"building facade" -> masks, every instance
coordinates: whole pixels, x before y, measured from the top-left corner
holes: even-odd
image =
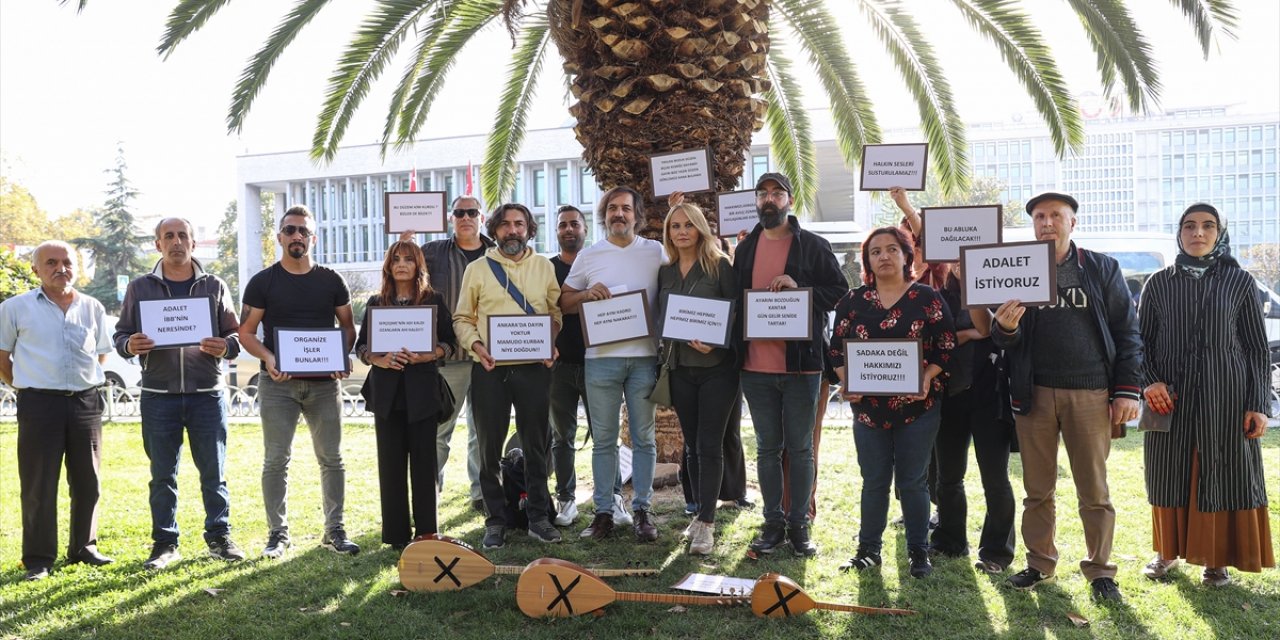
[[[1086,118],[1086,142],[1081,152],[1057,159],[1047,130],[1036,121],[969,125],[972,175],[993,177],[1005,185],[1001,202],[1024,202],[1041,191],[1061,191],[1074,195],[1081,203],[1078,229],[1084,231],[1173,232],[1179,215],[1190,204],[1201,200],[1216,205],[1226,218],[1236,255],[1242,256],[1255,244],[1280,242],[1280,211],[1277,207],[1280,113],[1238,114],[1230,106],[1172,109],[1159,116]],[[378,144],[344,147],[330,164],[317,168],[306,150],[238,157],[241,276],[242,283],[263,267],[256,246],[263,193],[275,193],[275,217],[294,204],[306,204],[316,215],[319,228],[317,261],[350,275],[358,274],[375,282],[390,237],[384,231],[383,194],[409,189],[410,173],[416,169],[419,190],[445,191],[449,200],[465,191],[471,166],[477,174],[486,139],[484,135],[421,140],[411,149],[381,156]],[[554,213],[559,205],[572,204],[587,212],[592,243],[602,234],[593,212],[599,190],[589,168],[581,161],[581,150],[569,126],[529,131],[517,161],[517,181],[511,200],[526,204],[540,221],[538,236],[532,243],[537,252],[555,252]],[[857,178],[843,165],[827,114],[818,111],[813,117],[821,188],[808,218],[829,224],[847,222],[846,233],[861,233],[872,225],[878,205],[857,188]],[[758,135],[744,166],[743,185],[771,168],[766,137]],[[920,134],[915,129],[886,131],[885,142],[919,141]]]

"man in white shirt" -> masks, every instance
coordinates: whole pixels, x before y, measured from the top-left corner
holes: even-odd
[[[594,519],[582,535],[601,539],[611,534],[616,520],[626,517],[625,508],[612,490],[618,470],[618,440],[621,403],[626,401],[632,447],[633,527],[639,541],[655,541],[659,534],[650,512],[656,463],[655,406],[648,398],[655,382],[656,343],[650,336],[586,349],[584,369],[588,404],[591,408],[590,422],[594,441],[592,460]],[[598,242],[580,252],[563,286],[559,305],[565,314],[579,313],[582,303],[603,300],[626,292],[645,291],[650,309],[656,305],[657,275],[664,256],[662,244],[636,235],[644,217],[641,194],[627,187],[614,187],[600,198],[597,213],[607,232],[605,242]]]

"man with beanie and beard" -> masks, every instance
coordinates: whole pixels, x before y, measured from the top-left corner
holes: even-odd
[[[483,548],[501,548],[505,543],[504,491],[500,481],[500,463],[514,405],[516,420],[516,432],[523,446],[527,491],[528,535],[538,541],[552,543],[561,541],[561,533],[550,523],[547,461],[550,435],[549,419],[551,370],[555,358],[542,361],[495,361],[487,348],[490,315],[550,314],[553,324],[553,340],[561,325],[560,289],[552,263],[526,246],[537,231],[537,224],[527,207],[512,203],[499,206],[487,223],[487,230],[498,246],[488,249],[484,258],[471,262],[464,272],[453,320],[458,342],[472,352],[471,388],[480,455],[480,482],[486,514]]]
[[[818,552],[810,536],[808,514],[809,499],[814,481],[813,435],[819,387],[823,371],[827,313],[849,289],[828,241],[801,228],[795,216],[789,215],[793,201],[789,179],[780,173],[765,173],[756,183],[756,205],[760,223],[737,247],[734,267],[744,290],[811,288],[811,340],[752,340],[739,352],[745,354],[741,379],[743,395],[747,398],[757,437],[758,477],[763,500],[764,525],[760,536],[749,546],[754,553],[771,553],[789,540],[796,555],[812,556]],[[787,485],[790,496],[788,513],[782,510],[783,473],[782,454],[785,449],[789,462]]]

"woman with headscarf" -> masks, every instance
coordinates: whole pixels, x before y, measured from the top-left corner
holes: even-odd
[[[1269,368],[1268,347],[1254,280],[1231,256],[1228,234],[1216,208],[1203,203],[1190,206],[1179,219],[1177,263],[1151,276],[1140,297],[1139,321],[1146,350],[1145,364],[1149,383],[1144,392],[1146,403],[1143,425],[1164,423],[1146,433],[1144,442],[1145,474],[1148,497],[1153,509],[1153,545],[1157,555],[1142,571],[1150,579],[1164,578],[1182,559],[1204,566],[1202,584],[1221,587],[1231,581],[1226,567],[1253,572],[1275,565],[1271,541],[1260,442],[1267,425]]]
[[[372,367],[361,391],[368,408],[374,415],[382,523],[382,541],[399,551],[414,537],[438,531],[436,482],[437,473],[436,444],[437,426],[442,416],[437,361],[453,353],[457,346],[450,313],[442,296],[430,288],[426,263],[421,249],[413,241],[398,241],[389,246],[382,268],[381,292],[369,298],[355,350],[361,361]],[[422,306],[435,305],[437,343],[431,352],[413,352],[406,349],[373,354],[370,349],[370,308],[389,306]]]

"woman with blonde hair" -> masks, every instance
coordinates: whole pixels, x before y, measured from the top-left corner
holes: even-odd
[[[440,385],[437,361],[454,352],[456,340],[451,321],[452,313],[443,298],[430,287],[424,255],[415,242],[398,240],[389,247],[382,268],[381,291],[369,299],[355,350],[360,360],[371,367],[361,392],[374,417],[382,519],[382,541],[398,550],[404,548],[413,537],[437,532],[436,457],[437,424],[449,415],[442,408],[438,390]],[[370,309],[383,306],[422,306],[435,305],[437,343],[432,351],[417,353],[405,349],[377,354],[369,352]]]
[[[709,555],[714,547],[713,529],[724,464],[723,439],[739,388],[739,364],[730,339],[724,347],[715,347],[696,340],[685,342],[664,340],[659,355],[659,364],[670,369],[671,399],[683,432],[688,472],[698,506],[696,515],[684,533],[690,539],[689,554]],[[659,289],[656,318],[664,319],[668,297],[673,294],[687,296],[735,300],[739,292],[737,278],[726,255],[721,251],[701,208],[673,197],[673,204],[664,222],[663,244],[670,262],[659,269]]]

